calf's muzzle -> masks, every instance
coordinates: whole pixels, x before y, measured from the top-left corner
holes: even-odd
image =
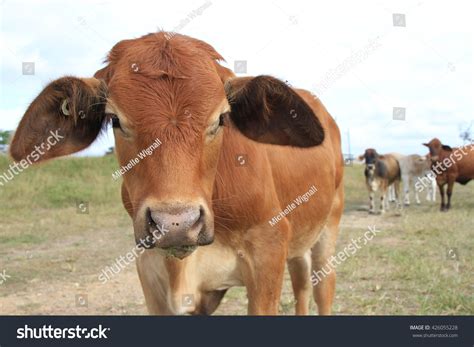
[[[180,204],[166,205],[146,209],[146,218],[148,231],[146,241],[141,243],[147,248],[159,247],[166,250],[179,258],[183,258],[191,253],[195,250],[197,246],[210,244],[213,240],[213,233],[211,233],[206,222],[206,214],[205,209],[201,206],[186,205]]]

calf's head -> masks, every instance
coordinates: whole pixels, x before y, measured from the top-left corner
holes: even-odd
[[[303,99],[284,83],[269,76],[235,78],[232,72],[218,63],[222,58],[212,47],[201,41],[180,35],[168,36],[164,33],[149,34],[139,39],[120,41],[109,53],[106,67],[96,72],[93,78],[64,77],[52,82],[40,93],[27,110],[14,136],[11,146],[11,156],[18,161],[24,159],[54,131],[58,131],[63,139],[35,161],[71,154],[89,146],[108,124],[112,124],[119,164],[123,169],[122,197],[125,208],[133,220],[136,242],[146,247],[160,247],[181,258],[191,253],[197,246],[212,243],[214,235],[212,196],[219,154],[226,133],[233,128],[255,141],[271,144],[305,147],[318,146],[324,139],[324,131],[317,117]]]
[[[431,161],[431,156],[428,154],[424,156],[417,156],[414,163],[416,171],[423,172],[427,171],[431,169],[432,162]]]
[[[443,150],[451,152],[452,150],[453,149],[449,146],[445,145],[444,146],[438,138],[433,138],[430,142],[426,143],[423,143],[424,146],[428,147],[429,151],[429,156],[431,160],[433,163],[437,162],[440,158],[440,154],[441,154]]]
[[[378,161],[381,157],[374,148],[369,148],[365,150],[364,154],[360,155],[358,159],[365,162],[366,167],[365,172],[366,176],[372,177],[375,173],[376,167]]]

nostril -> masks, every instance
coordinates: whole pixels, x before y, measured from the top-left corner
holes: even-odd
[[[148,225],[153,225],[155,223],[152,217],[150,208],[147,208],[146,213],[146,220]]]
[[[199,211],[200,212],[199,217],[197,222],[199,222],[203,220],[204,219],[205,211],[203,207],[204,206],[200,206]]]

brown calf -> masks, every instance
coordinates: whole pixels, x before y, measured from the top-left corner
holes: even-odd
[[[365,150],[363,155],[359,156],[359,160],[364,160],[366,165],[364,173],[366,178],[366,184],[369,194],[369,201],[370,205],[368,213],[375,214],[375,205],[374,200],[376,191],[380,190],[381,195],[380,212],[383,214],[388,206],[387,192],[390,185],[394,184],[395,196],[397,203],[397,207],[400,207],[399,196],[400,198],[400,168],[397,160],[394,154],[379,155],[375,149],[370,148]]]
[[[132,219],[137,244],[146,248],[136,262],[149,313],[155,314],[210,314],[216,309],[228,288],[243,285],[248,289],[248,314],[277,314],[285,265],[287,261],[296,300],[296,314],[307,314],[311,289],[310,272],[320,270],[333,255],[343,206],[343,164],[339,131],[336,123],[319,100],[306,91],[288,87],[285,83],[268,76],[238,78],[217,62],[222,58],[210,45],[192,38],[160,32],[136,39],[121,41],[109,53],[107,66],[96,73],[94,78],[64,77],[49,84],[32,103],[23,118],[11,144],[11,154],[15,160],[23,160],[52,131],[59,128],[64,140],[40,157],[46,159],[74,153],[90,145],[108,121],[113,125],[118,161],[123,168],[142,150],[159,139],[161,146],[123,175],[122,198],[124,206]],[[335,290],[335,273],[333,272],[314,287],[313,292],[320,314],[330,314]],[[183,296],[194,298],[191,305],[183,305]],[[314,185],[317,190],[311,198],[306,194]]]
[[[469,145],[458,148],[452,148],[446,145],[443,145],[439,139],[435,138],[429,142],[422,144],[429,148],[429,154],[432,163],[431,168],[436,177],[436,181],[440,191],[441,197],[441,211],[448,211],[451,206],[451,199],[455,181],[465,186],[474,176],[474,145]],[[445,190],[444,188],[447,183],[447,204],[445,200]]]

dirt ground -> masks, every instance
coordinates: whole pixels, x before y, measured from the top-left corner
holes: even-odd
[[[55,161],[41,167],[29,169],[0,191],[0,274],[7,278],[0,277],[0,314],[142,315],[147,313],[135,266],[131,264],[103,285],[97,278],[104,267],[113,264],[116,258],[127,253],[134,245],[131,223],[120,202],[120,183],[110,179],[117,165],[113,157],[100,158],[85,158]],[[376,237],[336,268],[338,276],[333,312],[339,315],[416,315],[474,314],[474,264],[472,257],[474,246],[472,215],[474,208],[474,184],[455,187],[452,210],[447,213],[439,213],[439,203],[424,202],[404,209],[401,214],[391,211],[384,215],[368,215],[367,210],[367,192],[365,188],[362,167],[346,167],[345,182],[346,193],[344,214],[336,251],[340,251],[355,239],[359,239],[371,226],[381,231]],[[224,315],[244,315],[247,310],[246,291],[242,288],[232,288],[226,295],[216,313]],[[286,274],[280,309],[281,314],[294,314],[294,302],[288,274]],[[0,158],[0,172],[8,166],[7,160]],[[85,214],[82,210],[78,198],[87,202]],[[312,301],[311,312],[315,314],[315,305]]]
[[[16,252],[13,256],[15,261],[31,263],[42,262],[49,257],[47,264],[47,273],[61,273],[61,276],[48,276],[44,278],[35,275],[25,283],[17,285],[17,289],[2,293],[0,298],[2,314],[42,314],[115,315],[140,315],[147,314],[144,300],[136,270],[134,265],[129,265],[103,285],[98,279],[98,261],[94,261],[95,256],[108,248],[107,240],[129,234],[126,239],[131,242],[131,233],[127,230],[101,230],[101,237],[97,240],[97,233],[93,231],[84,233],[80,236],[68,237],[25,252]],[[216,314],[229,315],[246,314],[247,304],[246,294],[244,288],[233,288],[228,292]],[[364,211],[347,213],[343,218],[341,226],[342,231],[349,225],[364,230],[375,222],[380,227],[389,223],[376,216],[370,216]],[[287,272],[281,303],[281,312],[287,314],[294,313],[291,285]],[[339,305],[338,314],[350,314]],[[82,266],[83,261],[89,265]],[[77,271],[82,267],[85,271]],[[382,242],[391,242],[389,239]],[[314,303],[312,308],[314,312]]]

